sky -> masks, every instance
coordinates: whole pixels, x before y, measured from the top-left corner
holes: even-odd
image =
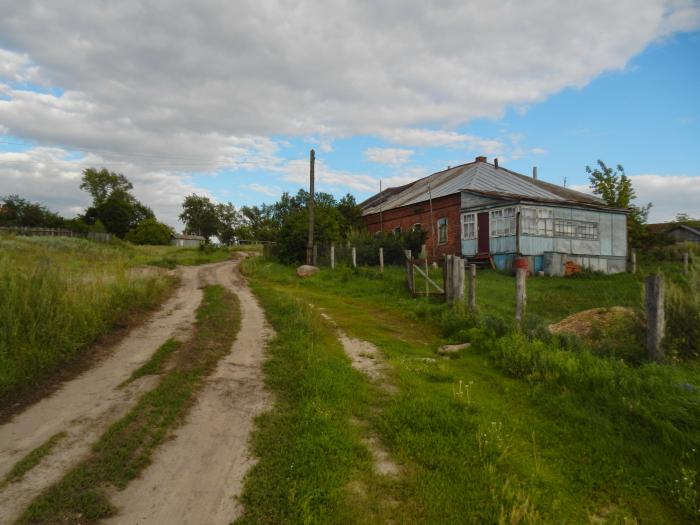
[[[445,168],[472,161],[477,156],[498,157],[500,165],[528,175],[536,165],[540,179],[590,192],[585,167],[601,159],[610,165],[621,164],[632,179],[639,206],[651,202],[650,223],[671,220],[679,212],[700,218],[700,1],[681,0],[615,0],[506,2],[485,0],[268,1],[92,2],[0,1],[0,196],[16,193],[71,218],[91,204],[89,196],[79,189],[81,171],[89,166],[124,173],[134,183],[134,194],[165,222],[178,228],[183,197],[194,192],[237,206],[276,202],[282,192],[308,188],[308,149],[316,148],[316,189],[340,196],[351,192],[359,202],[383,188],[404,183]]]

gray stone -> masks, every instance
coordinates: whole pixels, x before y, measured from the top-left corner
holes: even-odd
[[[454,354],[462,350],[470,347],[472,343],[466,343],[450,345],[445,345],[438,348],[437,353],[439,355],[447,355]]]
[[[297,268],[296,272],[299,277],[306,277],[314,274],[318,272],[319,268],[315,266],[307,265],[302,265]]]

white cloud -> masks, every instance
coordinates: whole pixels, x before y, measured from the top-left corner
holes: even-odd
[[[315,163],[315,190],[326,192],[342,191],[349,188],[355,191],[377,193],[379,184],[378,179],[368,175],[335,170],[328,167],[323,160],[317,159]],[[308,190],[309,184],[309,159],[298,159],[290,161],[276,169],[281,172],[283,180],[299,184],[303,188]]]
[[[532,154],[539,155],[543,155],[547,153],[547,150],[543,148],[537,147],[535,147],[530,150]]]
[[[679,31],[700,28],[700,6],[692,0],[555,1],[502,3],[489,1],[371,2],[254,0],[230,3],[207,0],[178,2],[126,0],[116,3],[27,0],[3,3],[0,27],[4,49],[0,49],[0,132],[46,145],[84,152],[139,180],[141,186],[169,196],[168,184],[179,191],[187,187],[186,173],[215,173],[223,169],[272,168],[287,178],[307,170],[284,164],[277,154],[282,137],[318,137],[320,151],[329,151],[333,140],[360,134],[382,138],[404,148],[434,146],[465,148],[475,154],[520,156],[521,152],[508,139],[478,137],[453,131],[461,124],[477,118],[498,118],[508,107],[526,108],[565,88],[584,85],[603,72],[621,69],[650,43]],[[320,183],[344,189],[376,192],[376,180],[367,175],[331,170],[321,164]],[[44,163],[37,162],[37,151],[23,172],[55,185],[57,170],[71,162],[57,154]],[[2,165],[0,185],[15,184],[12,165]],[[69,195],[57,195],[65,185],[53,186],[54,202],[70,201]],[[26,83],[43,86],[45,94],[26,90]]]
[[[672,221],[678,213],[686,213],[693,217],[700,217],[700,176],[661,175],[655,174],[630,175],[637,198],[633,203],[641,207],[651,202],[652,204],[648,220],[652,223]],[[587,193],[591,193],[590,187],[586,185],[574,185],[572,189]]]
[[[414,152],[412,150],[397,148],[383,148],[376,147],[367,149],[364,153],[364,157],[368,160],[375,163],[386,165],[396,168],[407,163]]]
[[[16,91],[9,106],[39,107],[41,119],[62,120],[73,132],[102,126],[100,140],[158,134],[167,139],[182,133],[224,136],[399,134],[409,128],[450,127],[480,117],[498,117],[507,108],[535,103],[568,86],[582,86],[604,71],[619,69],[651,42],[679,30],[688,30],[700,26],[700,7],[691,0],[622,0],[616,1],[515,3],[506,5],[485,0],[470,2],[327,2],[299,1],[292,7],[281,0],[224,3],[208,1],[181,2],[176,9],[163,0],[145,4],[133,0],[111,5],[82,4],[79,17],[72,2],[28,0],[4,5],[0,28],[4,43],[21,52],[5,51],[0,60],[13,76],[28,61],[39,66],[42,79],[66,91],[64,97],[28,100]],[[42,137],[69,145],[64,132],[54,127]],[[436,130],[432,138],[447,143],[460,139],[459,134]],[[30,131],[13,119],[10,131]],[[3,122],[14,113],[7,105],[0,113]]]
[[[245,187],[255,192],[263,194],[268,196],[277,197],[281,195],[282,191],[279,187],[275,186],[256,183],[246,184]]]
[[[41,147],[22,152],[0,152],[0,166],[2,166],[2,195],[17,193],[28,200],[39,202],[67,217],[72,217],[84,211],[91,203],[90,195],[79,189],[83,169],[92,166],[104,166],[104,159],[98,155],[90,154],[80,159],[76,159],[66,151],[59,148],[45,148]],[[181,225],[178,218],[184,197],[190,193],[207,194],[207,190],[197,187],[187,176],[168,173],[161,170],[140,170],[137,166],[122,163],[116,171],[124,171],[134,186],[133,194],[145,204],[152,208],[160,220],[179,228]]]
[[[659,175],[655,174],[644,174],[630,177],[637,196],[636,204],[643,205],[651,201],[652,205],[649,217],[649,222],[664,222],[674,219],[677,213],[686,213],[693,217],[700,217],[700,176]]]

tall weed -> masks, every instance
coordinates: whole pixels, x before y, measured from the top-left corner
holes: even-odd
[[[133,255],[132,248],[99,244],[75,239],[42,239],[32,238],[24,240],[0,240],[0,406],[21,389],[28,389],[59,367],[65,365],[90,343],[136,311],[143,311],[154,305],[169,286],[169,280],[161,276],[131,276],[127,270]]]

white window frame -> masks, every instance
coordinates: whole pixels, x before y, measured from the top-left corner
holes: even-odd
[[[422,231],[422,224],[420,223],[414,223],[412,226],[411,231],[413,232]]]
[[[477,238],[476,213],[463,213],[461,217],[462,231],[462,240],[472,240]]]
[[[517,206],[507,206],[509,207],[500,208],[490,211],[489,218],[489,237],[499,237],[516,235],[517,231]]]
[[[554,237],[554,222],[553,211],[551,208],[531,207],[521,207],[521,233],[525,235],[531,235],[545,237]]]
[[[437,231],[438,245],[447,244],[449,236],[448,221],[447,217],[442,217],[437,220]],[[444,238],[443,238],[441,230],[441,221],[444,221]]]
[[[599,240],[599,227],[598,223],[589,221],[583,221],[567,219],[555,219],[554,224],[554,236],[559,237],[586,240]]]

